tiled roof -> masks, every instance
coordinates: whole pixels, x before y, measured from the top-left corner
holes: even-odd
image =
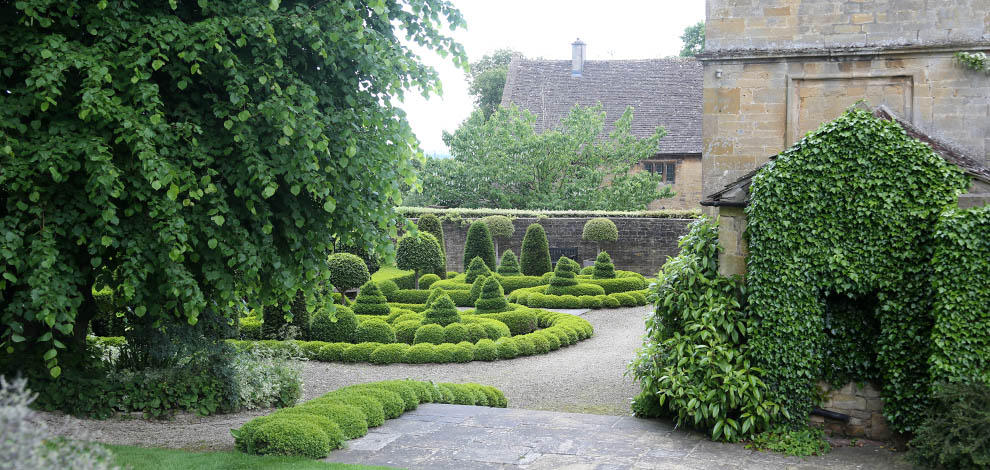
[[[659,153],[675,154],[680,153],[702,154],[702,65],[697,60],[677,58],[640,60],[585,61],[582,76],[571,77],[571,61],[528,60],[515,57],[510,64],[502,100],[503,107],[513,103],[536,114],[538,131],[554,128],[575,104],[589,106],[601,103],[607,115],[606,134],[612,130],[612,123],[630,106],[634,107],[633,134],[639,137],[646,137],[652,134],[657,126],[665,127],[667,134],[661,141]]]

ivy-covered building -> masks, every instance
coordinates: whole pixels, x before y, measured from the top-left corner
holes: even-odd
[[[612,131],[614,123],[630,105],[634,110],[632,134],[643,139],[652,135],[657,127],[664,127],[666,133],[655,156],[638,164],[634,170],[660,173],[664,181],[676,194],[673,198],[657,200],[650,204],[649,209],[696,209],[702,196],[701,166],[702,140],[701,126],[702,84],[701,64],[692,58],[675,58],[636,60],[585,60],[585,44],[579,40],[572,44],[572,60],[552,60],[513,58],[510,63],[501,103],[502,107],[514,104],[535,114],[538,118],[535,124],[537,131],[554,129],[575,105],[592,106],[601,103],[608,119],[604,135]]]

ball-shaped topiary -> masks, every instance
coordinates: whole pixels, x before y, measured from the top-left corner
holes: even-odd
[[[355,314],[350,308],[343,306],[336,306],[335,312],[331,314],[328,308],[320,308],[313,316],[310,327],[310,338],[315,341],[332,342],[345,342],[349,343],[354,341],[354,334],[358,324]]]
[[[452,356],[452,362],[462,363],[471,362],[474,358],[474,345],[465,341],[455,344]]]
[[[388,306],[386,297],[382,295],[376,283],[368,280],[361,288],[354,302],[351,307],[356,315],[387,315],[391,312]]]
[[[429,289],[431,285],[442,279],[437,275],[432,273],[428,273],[420,277],[419,281],[419,285],[421,289]]]
[[[484,262],[481,257],[476,257],[471,260],[468,266],[465,277],[465,282],[470,283],[474,283],[479,276],[491,276],[492,272]]]
[[[369,362],[380,365],[391,364],[401,362],[410,346],[404,343],[396,343],[392,344],[384,344],[373,351],[369,358]]]
[[[446,253],[444,235],[442,224],[438,217],[432,214],[427,214],[420,217],[417,222],[419,230],[433,235],[437,240],[441,250],[442,262],[434,273],[443,278],[445,277],[446,267]]]
[[[336,253],[350,253],[359,257],[364,261],[369,273],[375,273],[381,268],[381,259],[379,255],[372,250],[369,250],[349,244],[338,243],[333,251]]]
[[[502,215],[492,215],[479,219],[486,224],[493,239],[495,252],[498,253],[498,244],[499,240],[506,240],[512,237],[515,231],[514,225],[512,221],[509,217]]]
[[[386,280],[375,283],[377,284],[382,295],[385,295],[387,299],[391,298],[397,293],[399,289],[397,284],[392,280]]]
[[[325,403],[306,403],[302,405],[282,409],[273,415],[280,415],[307,414],[325,417],[339,426],[344,435],[345,439],[355,439],[366,435],[368,431],[367,419],[365,414],[359,407],[338,403],[323,402]]]
[[[444,343],[444,328],[438,324],[425,324],[417,329],[414,336],[413,344],[428,343],[437,345]]]
[[[520,269],[523,275],[532,276],[539,276],[551,271],[553,269],[550,258],[548,242],[545,231],[540,224],[534,223],[529,226],[523,239],[520,263]]]
[[[330,282],[342,295],[347,291],[358,287],[370,280],[370,274],[366,265],[360,257],[350,253],[334,253],[328,257],[327,262],[330,275]]]
[[[502,359],[512,359],[519,355],[519,350],[515,341],[508,337],[504,337],[498,339],[495,343],[497,350],[497,356]]]
[[[399,240],[396,255],[397,268],[407,270],[414,270],[415,282],[414,288],[419,290],[419,279],[422,272],[433,272],[442,261],[442,253],[437,239],[431,233],[421,232],[416,236],[407,233]]]
[[[493,361],[499,359],[498,348],[495,342],[489,339],[483,339],[477,342],[474,353],[474,360]]]
[[[359,323],[355,331],[355,342],[359,343],[368,342],[373,342],[387,344],[396,342],[395,330],[384,320],[375,318],[363,321]]]
[[[394,327],[396,335],[396,341],[399,342],[409,344],[414,344],[415,334],[418,329],[422,324],[420,320],[407,320],[405,321],[397,322]]]
[[[592,275],[593,279],[610,279],[616,277],[615,269],[609,254],[605,251],[601,251],[597,256]]]
[[[404,354],[404,362],[412,364],[422,364],[435,362],[436,354],[434,344],[427,342],[421,342],[410,347]]]
[[[496,271],[499,274],[505,276],[517,276],[521,274],[519,264],[517,258],[512,250],[506,250],[502,255],[500,264]]]
[[[462,323],[453,323],[444,327],[444,342],[449,343],[459,343],[468,339],[469,337],[467,328]]]
[[[468,340],[473,343],[477,343],[480,339],[486,339],[488,336],[486,331],[484,327],[476,323],[472,323],[467,325],[468,336]]]
[[[436,293],[433,301],[429,304],[429,308],[423,312],[423,325],[434,324],[444,326],[461,321],[461,317],[454,303],[447,293],[439,289],[434,289],[431,294]]]
[[[339,447],[344,440],[344,435],[341,429],[337,425],[326,418],[313,415],[286,415],[263,422],[253,433],[251,446],[254,452],[260,455],[266,455],[301,456],[316,459],[326,457],[330,451]]]
[[[463,257],[463,265],[468,266],[475,257],[480,257],[490,270],[497,267],[495,251],[491,236],[488,227],[484,222],[477,220],[470,225],[467,233]]]
[[[482,291],[478,299],[475,303],[476,313],[496,313],[506,311],[510,309],[507,301],[505,297],[503,288],[496,278],[493,276],[486,280],[482,288]]]
[[[604,218],[594,218],[587,221],[583,228],[582,239],[586,241],[590,241],[595,242],[600,252],[602,242],[613,242],[617,241],[618,235],[617,227],[610,219]]]

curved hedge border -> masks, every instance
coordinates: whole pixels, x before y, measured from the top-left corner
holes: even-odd
[[[424,382],[407,380],[397,380],[360,384],[344,387],[302,404],[277,411],[273,414],[256,418],[231,431],[237,449],[242,452],[261,455],[299,456],[317,459],[326,457],[332,450],[342,447],[344,441],[365,436],[370,428],[382,425],[386,419],[396,418],[406,411],[414,410],[422,403],[441,403],[506,408],[507,400],[502,392],[496,388],[472,383],[462,384]]]
[[[543,310],[533,310],[535,314],[535,326],[541,329],[527,333],[500,337],[497,341],[485,338],[473,344],[467,341],[440,344],[420,343],[411,345],[404,343],[332,343],[316,341],[240,340],[227,340],[241,351],[259,348],[278,350],[291,354],[300,354],[307,359],[325,362],[367,362],[380,365],[396,363],[407,363],[412,364],[470,362],[474,360],[492,361],[546,353],[574,344],[593,335],[593,326],[586,320],[574,315]],[[511,312],[477,315],[482,318],[498,320],[508,325],[510,332],[522,332],[534,325],[524,323],[528,320]]]
[[[547,286],[538,286],[530,288],[519,289],[509,295],[509,301],[532,308],[552,308],[575,309],[585,308],[592,309],[630,307],[642,306],[647,304],[647,290],[639,290],[591,296],[587,295],[551,295],[543,294]]]

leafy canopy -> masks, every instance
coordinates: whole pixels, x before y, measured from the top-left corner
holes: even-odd
[[[680,37],[683,43],[682,49],[679,54],[682,57],[694,57],[698,54],[704,52],[705,38],[705,21],[700,21],[694,25],[686,27],[684,32]]]
[[[120,283],[115,288],[137,316],[174,316],[194,324],[204,310],[251,298],[253,302],[287,304],[300,289],[310,297],[328,277],[325,260],[332,239],[387,247],[386,239],[396,234],[395,203],[401,203],[400,183],[417,184],[411,163],[418,153],[416,138],[394,101],[414,86],[426,94],[440,91],[439,75],[406,45],[414,43],[464,65],[463,48],[446,33],[464,24],[459,12],[442,0],[256,1],[169,2],[24,0],[0,3],[0,82],[4,102],[0,110],[0,310],[2,346],[42,343],[53,376],[61,371],[52,361],[69,333],[81,345],[95,305],[90,292],[99,273],[113,272]]]
[[[509,64],[513,55],[518,53],[510,49],[499,49],[491,54],[487,54],[477,61],[471,63],[467,78],[469,85],[468,93],[474,97],[477,109],[483,113],[485,119],[491,116],[500,105],[508,71]]]
[[[616,121],[614,130],[605,136],[606,116],[600,105],[589,107],[575,106],[556,129],[538,133],[535,128],[536,115],[514,106],[497,110],[488,120],[478,110],[453,133],[443,136],[454,158],[427,160],[420,174],[423,180],[423,193],[412,198],[417,204],[473,208],[620,210],[641,210],[656,199],[673,196],[668,186],[661,186],[660,176],[645,172],[629,173],[636,163],[655,154],[665,131],[659,127],[651,137],[641,139],[631,134],[634,111],[630,107]]]

